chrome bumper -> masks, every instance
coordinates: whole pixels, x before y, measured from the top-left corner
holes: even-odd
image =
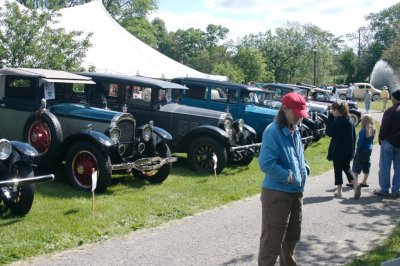
[[[14,178],[2,181],[0,181],[0,186],[14,186],[30,184],[41,182],[49,181],[53,181],[55,177],[54,177],[53,173],[48,175],[36,176],[32,177],[20,178]]]
[[[261,147],[261,143],[253,143],[255,144],[243,145],[244,146],[231,147],[230,150],[232,152],[245,150],[253,148],[257,148]]]
[[[134,162],[130,162],[113,165],[111,166],[113,171],[116,170],[130,170],[135,169],[141,171],[150,171],[160,169],[164,164],[176,162],[179,159],[176,157],[165,158],[157,157],[154,157],[150,158],[145,158],[139,159]]]

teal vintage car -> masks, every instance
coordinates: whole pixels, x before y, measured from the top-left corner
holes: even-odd
[[[169,174],[172,162],[176,161],[176,157],[172,157],[168,144],[172,137],[167,131],[154,126],[152,121],[138,127],[132,114],[90,107],[84,100],[83,84],[95,84],[90,78],[61,71],[41,69],[17,68],[5,68],[0,70],[0,97],[1,101],[0,112],[0,135],[10,139],[21,140],[32,145],[39,153],[36,163],[38,167],[46,171],[53,172],[65,162],[65,175],[72,185],[80,189],[88,190],[92,189],[92,173],[98,175],[96,192],[105,192],[113,173],[124,173],[131,172],[138,177],[147,179],[154,183],[162,183]]]

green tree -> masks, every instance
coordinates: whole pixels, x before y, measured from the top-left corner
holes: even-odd
[[[394,68],[396,69],[400,69],[400,35],[397,35],[397,36],[393,41],[390,47],[383,52],[382,59],[384,60],[388,63]]]
[[[235,64],[229,63],[221,63],[214,66],[214,74],[218,74],[220,75],[227,76],[228,77],[230,81],[239,83],[244,82],[245,78],[245,76],[241,69],[236,66]]]
[[[218,45],[219,43],[225,39],[226,39],[228,32],[229,34],[229,29],[226,28],[221,26],[222,25],[209,24],[206,29],[205,36],[205,43],[207,47],[214,47]]]
[[[256,49],[262,53],[269,71],[273,73],[275,79],[279,82],[291,83],[300,82],[313,83],[314,65],[314,57],[315,55],[316,78],[317,84],[321,83],[325,83],[331,80],[335,67],[335,55],[338,53],[341,40],[330,33],[322,30],[316,26],[311,24],[288,23],[283,27],[277,28],[274,35],[270,30],[264,33],[254,34],[250,34],[239,41],[238,47],[250,47]]]
[[[399,32],[400,10],[400,3],[397,3],[388,8],[385,9],[380,12],[376,13],[372,13],[365,17],[369,23],[369,28],[373,35],[374,42],[375,42],[381,45],[381,47],[389,47],[397,36]]]
[[[158,9],[158,0],[102,0],[103,5],[112,17],[119,22],[123,21],[125,19],[134,17],[135,18],[144,18],[152,12]],[[62,8],[75,6],[87,3],[93,0],[17,0],[18,2],[27,7],[32,8],[46,8],[52,10],[56,10]]]
[[[229,29],[217,25],[209,24],[205,32],[199,29],[191,28],[184,30],[179,29],[175,32],[166,33],[165,27],[163,22],[160,20],[158,21],[153,21],[153,28],[156,35],[158,36],[157,40],[157,50],[173,59],[197,70],[205,73],[222,74],[220,73],[215,73],[215,66],[224,62],[231,62],[232,58],[230,52],[228,52],[227,47],[220,43],[225,39]]]
[[[362,27],[363,31],[352,35],[358,36],[359,33],[362,41],[360,47],[363,48],[359,52],[356,73],[356,78],[360,81],[368,81],[371,72],[376,63],[385,53],[386,49],[395,49],[394,44],[399,35],[400,17],[400,3],[397,3],[388,8],[376,13],[369,14],[366,18],[369,26]],[[387,57],[390,53],[389,51],[385,56]]]
[[[157,44],[157,38],[154,32],[152,24],[144,17],[130,17],[132,18],[123,19],[125,20],[121,21],[121,26],[122,26],[129,32],[137,38],[139,39],[148,45],[154,48]]]
[[[243,47],[245,48],[239,48],[238,53],[234,57],[234,61],[236,66],[243,72],[244,76],[244,82],[248,83],[249,82],[270,82],[271,80],[272,74],[266,71],[267,67],[265,60],[262,55],[259,51],[253,48],[249,48]],[[273,82],[273,77],[272,80]]]
[[[16,3],[11,4],[7,4],[5,9],[0,11],[0,21],[2,26],[0,29],[0,61],[1,67],[22,67],[47,68],[61,70],[77,70],[81,69],[81,64],[87,50],[90,45],[90,40],[91,34],[84,35],[80,32],[75,32],[66,33],[63,29],[55,28],[57,13],[47,12],[38,12],[34,10],[21,10]]]
[[[345,79],[341,82],[337,82],[340,83],[348,84],[358,81],[355,79],[356,65],[356,56],[353,51],[353,49],[347,49],[347,50],[340,54],[339,56],[338,63],[339,65],[338,70],[338,74],[343,77]]]

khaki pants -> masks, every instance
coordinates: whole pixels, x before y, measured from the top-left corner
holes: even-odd
[[[383,111],[387,110],[386,109],[386,107],[388,100],[387,98],[382,98],[383,107]]]
[[[294,259],[294,252],[296,244],[300,240],[301,230],[302,213],[303,197],[302,193],[289,193],[273,190],[263,188],[261,193],[262,211],[262,227],[260,241],[260,245],[258,261],[258,266],[274,266],[279,255],[280,259],[280,266],[297,265]]]

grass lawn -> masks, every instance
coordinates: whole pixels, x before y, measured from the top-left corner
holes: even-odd
[[[183,157],[174,165],[172,173],[162,185],[155,185],[127,176],[114,177],[112,184],[105,194],[95,196],[95,212],[91,208],[91,194],[71,188],[62,177],[57,176],[55,182],[41,183],[36,186],[35,200],[30,213],[22,218],[10,216],[9,212],[1,205],[0,234],[0,265],[34,256],[55,252],[123,235],[142,228],[154,227],[172,220],[178,219],[237,200],[245,198],[259,193],[263,176],[259,169],[256,158],[248,167],[228,167],[216,179],[211,175],[205,175],[192,172],[185,164],[185,158]],[[305,153],[306,158],[311,168],[311,178],[332,168],[332,164],[326,160],[326,155],[329,139],[325,137],[308,148]],[[369,256],[380,259],[397,256],[391,250],[398,248],[400,228],[397,228],[392,238],[375,253],[370,253],[360,260],[364,263],[355,265],[370,265],[363,262],[369,260]]]
[[[368,253],[358,258],[355,259],[350,263],[346,265],[350,266],[366,266],[364,265],[373,266],[380,266],[382,262],[391,260],[400,257],[400,224],[394,230],[392,234],[384,243]]]
[[[370,110],[382,111],[383,105],[382,101],[375,101],[371,102]],[[365,103],[362,101],[361,101],[357,103],[359,103],[359,108],[365,109]],[[388,108],[392,106],[392,102],[393,101],[389,100],[386,107]]]

